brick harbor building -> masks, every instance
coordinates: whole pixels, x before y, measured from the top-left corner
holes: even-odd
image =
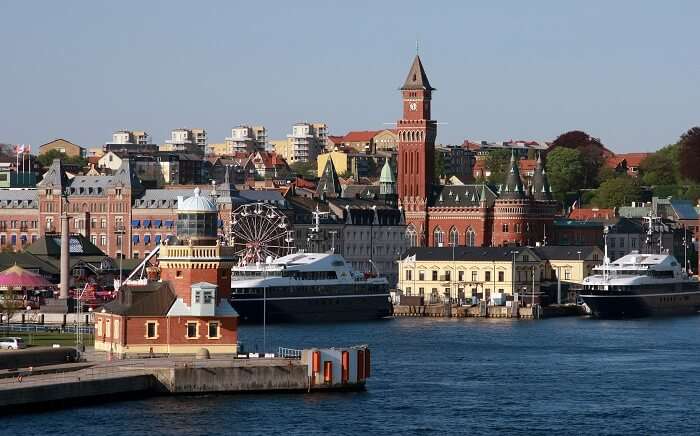
[[[527,188],[523,184],[514,153],[511,161],[510,170],[505,185],[494,188],[485,184],[439,185],[434,171],[435,145],[437,122],[431,119],[431,104],[433,88],[430,84],[420,59],[416,56],[401,90],[403,98],[403,118],[397,121],[398,143],[398,187],[399,199],[405,210],[408,237],[412,246],[441,246],[449,244],[472,246],[531,245],[543,241],[551,226],[559,206],[553,199],[542,160],[538,159],[532,178],[532,182]]]
[[[95,316],[95,349],[112,353],[120,357],[151,355],[193,354],[204,348],[213,354],[232,354],[237,352],[237,337],[238,315],[229,303],[231,272],[234,263],[233,248],[219,245],[217,238],[218,207],[211,198],[201,194],[197,187],[193,196],[184,200],[179,198],[177,212],[177,236],[161,242],[159,246],[159,267],[149,269],[149,281],[146,285],[126,284],[120,288],[117,299],[107,304]],[[155,280],[158,273],[161,279]]]

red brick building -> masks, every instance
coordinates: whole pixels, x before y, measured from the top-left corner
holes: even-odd
[[[553,200],[542,160],[538,158],[529,187],[524,187],[514,153],[511,162],[511,169],[505,184],[494,188],[485,184],[455,185],[437,185],[434,172],[435,142],[437,130],[437,121],[431,119],[431,103],[433,91],[420,59],[416,56],[401,91],[403,99],[403,118],[396,123],[399,138],[398,155],[398,184],[399,198],[406,215],[407,234],[413,246],[440,246],[450,244],[472,246],[529,245],[544,241],[545,234],[549,231],[558,208],[557,202]]]
[[[219,245],[217,238],[217,205],[208,196],[200,195],[200,189],[196,188],[193,196],[185,200],[179,199],[177,213],[177,237],[159,244],[158,271],[152,268],[149,272],[150,279],[146,285],[127,284],[121,287],[116,300],[107,304],[95,316],[95,348],[122,357],[149,355],[194,354],[204,347],[212,354],[232,354],[237,352],[237,337],[238,315],[229,303],[230,291],[230,272],[234,263],[233,248]],[[159,281],[154,279],[159,272]]]

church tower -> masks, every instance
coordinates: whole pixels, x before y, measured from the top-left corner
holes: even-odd
[[[433,91],[421,62],[420,57],[416,55],[404,84],[400,89],[403,97],[403,118],[397,122],[397,129],[399,138],[398,149],[398,191],[400,200],[407,210],[425,210],[434,178],[434,163],[436,128],[436,122],[431,119],[431,99]]]

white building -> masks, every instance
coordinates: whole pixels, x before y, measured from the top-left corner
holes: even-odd
[[[144,131],[140,131],[136,130],[132,131],[125,130],[121,130],[113,133],[112,140],[112,144],[140,144],[138,145],[150,144],[150,139],[148,133]]]
[[[327,127],[325,123],[297,123],[292,126],[292,133],[287,136],[287,145],[284,150],[280,154],[291,163],[298,162],[305,162],[315,160],[319,153],[325,148],[327,136]]]
[[[185,128],[171,130],[171,138],[165,141],[165,145],[159,148],[163,151],[205,151],[207,140],[206,131],[201,128],[193,128],[191,129]]]

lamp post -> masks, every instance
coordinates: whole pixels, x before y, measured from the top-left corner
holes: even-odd
[[[515,266],[517,253],[518,255],[520,251],[514,250],[511,251],[512,256],[511,275],[511,292],[514,297],[515,291]]]

